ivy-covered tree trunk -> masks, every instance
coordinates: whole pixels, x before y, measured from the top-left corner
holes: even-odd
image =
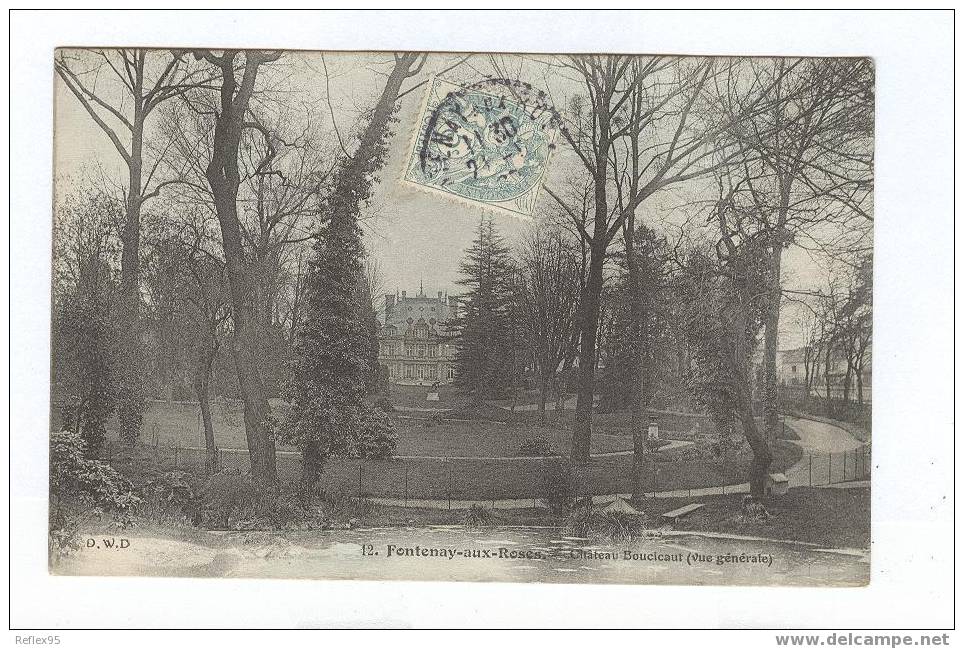
[[[421,69],[425,59],[421,54],[395,54],[395,64],[368,122],[360,135],[355,153],[342,160],[335,174],[332,190],[321,213],[322,229],[314,245],[305,282],[304,318],[298,333],[293,379],[286,392],[292,406],[287,424],[282,432],[286,440],[295,443],[302,452],[302,485],[304,498],[308,503],[328,457],[335,455],[391,454],[394,450],[394,432],[390,423],[381,419],[365,401],[365,395],[373,384],[373,363],[377,349],[376,331],[371,319],[371,299],[364,276],[362,262],[364,253],[358,221],[362,206],[369,201],[377,173],[384,167],[393,118],[402,83]]]

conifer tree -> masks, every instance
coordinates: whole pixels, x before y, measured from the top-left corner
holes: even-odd
[[[519,316],[519,309],[513,308],[515,273],[510,252],[491,220],[483,218],[478,226],[476,238],[459,266],[463,277],[457,282],[468,290],[461,298],[458,315],[449,326],[456,337],[455,385],[464,391],[473,393],[477,400],[502,397],[517,383],[516,378],[521,372],[517,347],[521,339],[511,318]]]

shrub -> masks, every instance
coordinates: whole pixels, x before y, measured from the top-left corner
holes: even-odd
[[[543,483],[543,499],[552,514],[559,514],[568,512],[574,503],[576,491],[574,478],[571,468],[568,463],[563,460],[551,461],[545,468]]]
[[[642,537],[645,532],[646,517],[642,514],[638,515],[624,512],[607,512],[593,506],[590,501],[572,511],[566,530],[573,536],[595,539],[602,539],[614,541],[629,541]]]
[[[463,523],[469,527],[484,527],[490,525],[491,512],[481,505],[477,503],[470,506],[463,518]]]
[[[370,459],[384,459],[392,457],[396,451],[398,439],[397,431],[393,420],[386,412],[378,408],[374,408],[366,417],[364,421],[355,444],[355,450],[358,457]]]
[[[52,560],[77,548],[76,535],[83,522],[106,513],[115,516],[122,525],[128,525],[133,511],[137,508],[141,501],[133,492],[131,484],[106,463],[86,458],[87,446],[81,434],[65,429],[51,435],[50,446],[50,475],[49,546]]]
[[[139,493],[143,501],[141,512],[151,520],[175,520],[182,517],[187,516],[196,524],[200,523],[199,511],[200,507],[200,498],[197,492],[196,484],[191,475],[182,471],[172,471],[157,475],[140,488]]]
[[[258,496],[258,491],[255,484],[247,477],[235,472],[223,471],[211,476],[204,485],[201,496],[201,504],[200,521],[204,526],[222,529],[228,529],[237,522],[242,511],[250,506]]]
[[[517,456],[530,456],[543,457],[557,455],[552,449],[550,441],[546,438],[538,437],[540,438],[529,439],[522,442],[517,452]]]
[[[351,521],[367,517],[374,513],[374,506],[369,500],[357,497],[353,495],[349,486],[342,483],[326,489],[318,489],[320,500],[316,513],[316,517],[321,523],[321,527],[331,527],[337,525],[348,525]]]

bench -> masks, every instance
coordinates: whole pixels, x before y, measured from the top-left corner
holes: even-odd
[[[693,503],[665,513],[661,515],[662,518],[669,520],[675,523],[682,517],[687,515],[705,506],[703,503]]]

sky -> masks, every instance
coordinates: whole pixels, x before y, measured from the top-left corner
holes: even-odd
[[[366,246],[381,268],[385,292],[416,292],[421,283],[429,296],[439,291],[458,294],[459,262],[484,214],[491,217],[496,227],[511,245],[535,225],[533,220],[430,193],[401,182],[405,162],[411,150],[426,85],[420,85],[402,98],[388,157],[365,221]],[[306,106],[315,122],[331,132],[332,118],[339,124],[339,134],[346,138],[361,111],[374,103],[391,61],[391,54],[363,54],[327,53],[323,62],[320,53],[288,54],[289,63],[278,76],[262,79],[298,90],[297,101]],[[101,173],[123,184],[124,170],[120,157],[105,134],[93,122],[56,74],[54,146],[55,174],[55,200],[63,197],[92,173]],[[545,64],[521,63],[519,57],[501,56],[495,58],[479,55],[440,75],[455,82],[480,80],[495,70],[535,83],[546,83],[553,98],[562,103],[579,88],[561,75],[547,74]],[[796,247],[785,252],[785,286],[792,288],[811,288],[821,283],[824,274],[807,253]],[[678,219],[683,205],[693,197],[670,191],[646,202],[638,212],[637,221],[659,228],[662,221]],[[408,89],[464,59],[463,55],[431,55],[422,73],[402,88]],[[566,181],[565,168],[570,164],[563,151],[551,161],[547,183],[559,192]],[[792,308],[782,317],[783,347],[797,345],[797,336],[792,330]],[[324,67],[330,72],[330,82],[325,84]]]

